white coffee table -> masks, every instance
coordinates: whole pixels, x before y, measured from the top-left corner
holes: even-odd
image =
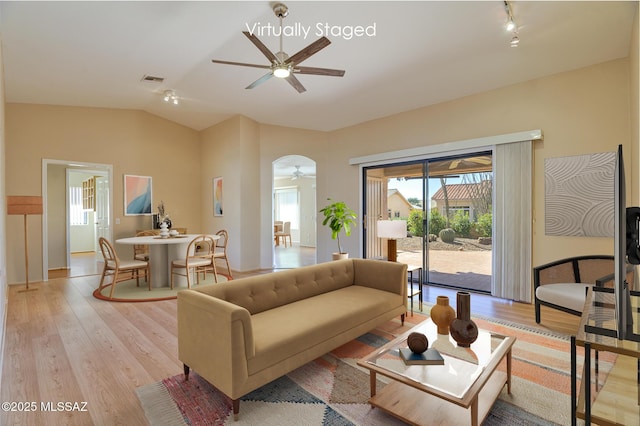
[[[480,425],[490,410],[505,384],[511,394],[511,350],[516,338],[496,334],[480,329],[478,339],[468,348],[460,348],[449,335],[438,335],[436,325],[429,319],[358,361],[358,365],[370,371],[371,396],[369,403],[412,425]],[[444,365],[406,365],[399,356],[398,348],[407,347],[406,338],[412,332],[422,332],[428,337],[430,347],[437,347],[445,361]],[[379,393],[376,388],[377,373],[392,379]],[[500,371],[496,368],[506,357],[506,372]]]

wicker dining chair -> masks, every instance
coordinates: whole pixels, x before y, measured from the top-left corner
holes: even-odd
[[[227,268],[229,277],[233,278],[227,254],[228,238],[228,230],[222,229],[215,233],[220,237],[216,242],[214,253],[213,252],[214,261],[217,259],[224,259],[226,263]]]
[[[170,288],[174,289],[174,275],[186,276],[187,282],[187,287],[191,289],[191,274],[195,272],[196,278],[196,284],[199,284],[201,272],[206,275],[207,270],[212,270],[214,274],[214,278],[216,283],[218,282],[217,273],[213,259],[213,252],[215,245],[214,239],[209,235],[199,235],[191,241],[187,247],[185,258],[172,261],[171,266]]]
[[[105,237],[100,237],[99,244],[104,260],[104,267],[99,285],[99,292],[105,287],[105,278],[112,275],[112,280],[109,298],[113,299],[114,290],[117,283],[135,278],[137,286],[139,286],[140,272],[142,272],[147,279],[149,291],[151,288],[151,275],[149,261],[133,260],[120,260],[115,250],[110,242]]]
[[[149,245],[145,244],[133,244],[134,254],[134,260],[149,261]],[[156,235],[155,231],[147,230],[145,231],[141,231],[136,233],[135,237],[152,236]]]

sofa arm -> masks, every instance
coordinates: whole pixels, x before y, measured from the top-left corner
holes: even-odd
[[[369,259],[352,259],[354,267],[354,284],[391,292],[401,295],[406,299],[407,295],[407,265],[402,263],[393,262]]]
[[[201,376],[231,397],[237,384],[243,383],[247,376],[247,360],[255,356],[253,333],[250,315],[247,309],[191,289],[178,292],[177,302],[178,312],[178,356],[181,361],[193,369]]]

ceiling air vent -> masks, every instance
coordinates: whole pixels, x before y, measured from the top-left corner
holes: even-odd
[[[144,75],[141,81],[158,83],[162,83],[164,80],[164,78],[150,75]]]

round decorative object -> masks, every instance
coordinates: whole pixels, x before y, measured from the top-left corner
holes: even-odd
[[[426,351],[428,347],[428,339],[423,333],[413,332],[408,335],[407,342],[409,348],[412,352],[420,354]]]
[[[437,326],[437,334],[449,335],[449,326],[452,320],[456,317],[456,313],[454,309],[450,306],[449,302],[449,298],[446,296],[437,296],[437,303],[432,307],[430,312],[430,316],[432,320]]]
[[[450,334],[460,347],[468,347],[478,338],[478,326],[471,320],[470,313],[470,293],[466,292],[457,292],[457,316],[450,324]]]

